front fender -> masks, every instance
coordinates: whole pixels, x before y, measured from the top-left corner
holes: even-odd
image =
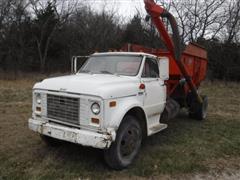
[[[146,115],[143,108],[143,103],[142,99],[137,96],[131,96],[133,97],[128,97],[122,98],[115,100],[108,100],[105,102],[104,125],[105,128],[109,128],[109,127],[114,129],[117,130],[120,125],[122,121],[122,120],[128,111],[135,107],[138,107],[142,109],[146,118]],[[112,101],[116,101],[117,102],[115,107],[109,107],[109,103]]]

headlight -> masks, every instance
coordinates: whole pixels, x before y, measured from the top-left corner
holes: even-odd
[[[100,105],[99,104],[95,102],[96,103],[93,103],[91,107],[91,111],[96,115],[98,115],[100,112]]]
[[[37,104],[39,104],[40,106],[41,102],[41,94],[40,93],[36,93],[36,100]]]

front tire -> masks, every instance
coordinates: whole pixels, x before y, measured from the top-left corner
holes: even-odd
[[[119,170],[123,169],[129,166],[133,161],[137,155],[141,146],[142,138],[142,130],[140,125],[136,118],[134,116],[126,115],[123,120],[118,130],[116,140],[111,144],[110,148],[104,151],[104,157],[106,162],[110,167],[114,169]]]

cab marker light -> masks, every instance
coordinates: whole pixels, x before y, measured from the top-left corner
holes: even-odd
[[[140,89],[144,90],[145,88],[145,84],[141,83],[139,87],[139,89]]]

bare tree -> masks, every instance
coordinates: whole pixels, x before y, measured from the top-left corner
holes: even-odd
[[[181,35],[182,43],[189,41],[195,41],[199,38],[214,38],[218,35],[220,31],[225,25],[227,21],[224,8],[227,4],[227,0],[217,0],[219,1],[213,0],[181,0],[169,1],[167,4],[166,1],[158,0],[164,7],[168,9],[174,14],[177,19],[180,30]]]
[[[55,33],[68,19],[77,5],[78,1],[71,1],[71,2],[63,0],[50,0],[45,4],[38,0],[37,1],[31,0],[31,4],[34,11],[36,17],[35,26],[37,28],[37,32],[35,35],[35,39],[37,47],[39,57],[40,61],[40,66],[41,72],[45,71],[46,62],[48,54],[50,44]]]
[[[26,31],[26,23],[28,20],[28,14],[26,10],[29,4],[27,2],[19,0],[11,0],[7,1],[0,1],[0,49],[1,47],[0,54],[0,63],[4,65],[5,71],[7,67],[14,71],[15,77],[17,76],[17,72],[19,71],[19,65],[24,58],[24,51],[27,45],[24,35]]]
[[[225,29],[226,31],[225,35],[226,35],[225,39],[227,43],[229,43],[234,42],[232,41],[239,42],[240,40],[240,1],[238,0],[231,0],[228,5],[227,11],[227,14],[226,14],[228,18],[227,20]]]

